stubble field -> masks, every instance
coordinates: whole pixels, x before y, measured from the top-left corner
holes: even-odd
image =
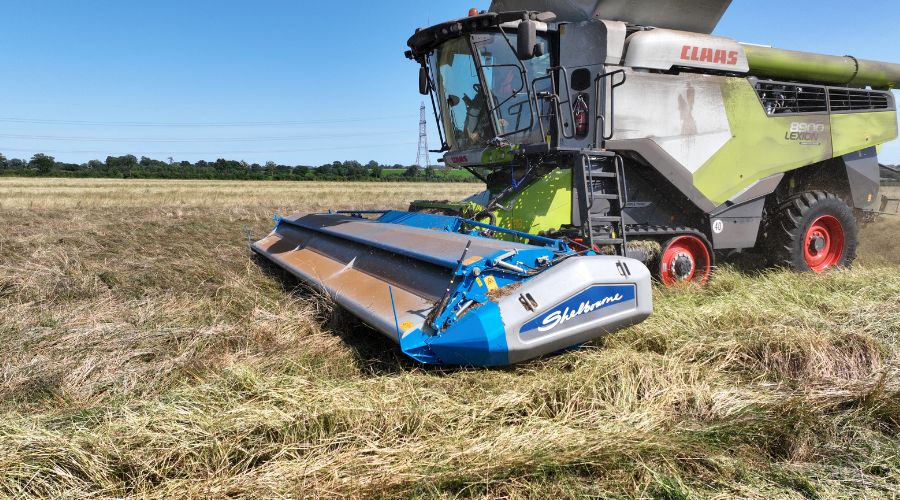
[[[577,351],[506,370],[426,370],[405,359],[393,345],[309,293],[292,293],[249,258],[246,231],[260,237],[270,229],[272,213],[350,208],[403,208],[413,199],[458,199],[478,189],[478,185],[200,182],[0,179],[0,497],[399,497],[604,497],[897,498],[900,486],[900,218],[887,218],[865,229],[860,264],[851,270],[814,277],[781,271],[744,271],[725,265],[708,288],[655,292],[656,313],[646,322]]]

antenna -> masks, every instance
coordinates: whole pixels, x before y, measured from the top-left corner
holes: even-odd
[[[419,138],[418,143],[418,150],[416,163],[419,167],[424,169],[431,165],[427,137],[427,132],[426,107],[423,101],[420,108]]]

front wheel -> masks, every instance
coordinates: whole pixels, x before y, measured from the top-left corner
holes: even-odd
[[[794,196],[779,207],[772,225],[767,233],[772,249],[771,257],[775,264],[784,265],[800,272],[822,273],[835,268],[848,267],[855,261],[858,244],[859,230],[853,210],[843,201],[833,194],[822,192],[808,192]]]
[[[708,283],[712,270],[712,253],[706,241],[698,236],[690,235],[676,236],[663,245],[661,251],[659,273],[661,280],[667,287],[671,287],[687,283],[695,283],[703,287]]]

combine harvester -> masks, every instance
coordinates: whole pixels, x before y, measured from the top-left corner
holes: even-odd
[[[443,161],[450,167],[465,168],[485,182],[487,191],[464,202],[415,202],[408,212],[350,212],[281,218],[272,234],[252,246],[256,252],[298,277],[328,292],[337,303],[398,343],[404,352],[422,363],[481,366],[508,365],[570,348],[612,331],[643,321],[652,311],[650,267],[665,285],[708,281],[717,252],[763,247],[776,263],[802,271],[821,272],[853,262],[858,238],[857,219],[878,208],[879,174],[877,147],[899,135],[892,88],[900,82],[899,65],[773,49],[711,35],[730,0],[664,1],[640,0],[496,0],[489,12],[471,11],[469,17],[418,30],[409,41],[408,57],[420,64],[420,92],[430,95],[441,134]]]

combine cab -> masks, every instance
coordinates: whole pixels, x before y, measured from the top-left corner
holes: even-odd
[[[893,88],[900,80],[900,65],[780,50],[710,35],[731,1],[666,2],[643,0],[497,0],[489,11],[419,30],[409,39],[407,57],[420,64],[420,91],[431,98],[441,135],[443,161],[450,167],[467,169],[486,184],[486,192],[458,203],[415,202],[407,212],[325,214],[281,219],[272,235],[254,245],[254,250],[302,279],[329,292],[339,304],[400,344],[404,352],[425,364],[504,365],[563,350],[646,318],[651,313],[650,270],[666,285],[708,282],[718,252],[760,248],[778,264],[816,273],[851,264],[856,254],[857,219],[880,209],[878,147],[898,136]]]

